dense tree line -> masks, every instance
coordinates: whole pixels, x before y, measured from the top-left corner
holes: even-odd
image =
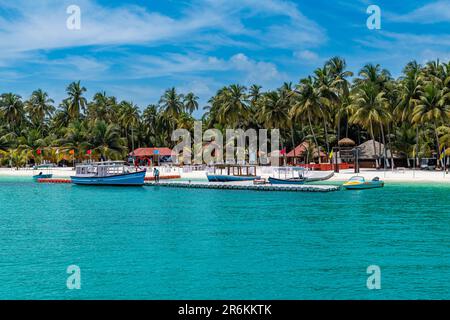
[[[359,143],[372,139],[382,142],[395,152],[411,157],[425,157],[434,153],[440,156],[450,145],[450,62],[431,61],[422,66],[413,60],[404,67],[402,75],[397,79],[379,65],[367,64],[356,75],[347,69],[345,60],[335,56],[311,75],[295,84],[286,82],[276,90],[263,91],[257,84],[247,87],[236,84],[221,88],[209,101],[202,118],[204,129],[215,128],[222,130],[229,128],[279,128],[281,132],[281,144],[289,149],[305,140],[324,151],[329,153],[341,138],[348,137]],[[87,150],[91,150],[94,156],[121,160],[133,147],[156,146],[174,146],[170,133],[177,128],[193,129],[194,121],[193,112],[199,108],[198,98],[194,93],[180,94],[175,88],[167,89],[157,104],[152,104],[143,109],[128,101],[120,101],[104,92],[95,93],[91,102],[85,98],[86,88],[79,82],[73,82],[66,89],[67,98],[58,105],[41,89],[34,91],[28,99],[13,93],[3,93],[0,98],[0,154],[3,166],[11,161],[16,166],[21,166],[30,161],[40,162],[44,158],[56,162],[67,157],[69,151],[76,160],[85,159]]]

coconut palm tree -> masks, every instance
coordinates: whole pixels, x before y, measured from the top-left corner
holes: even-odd
[[[78,120],[70,123],[68,127],[65,129],[65,133],[63,137],[58,141],[59,146],[60,145],[68,152],[73,149],[76,159],[82,159],[85,152],[89,147],[89,143],[88,130],[85,122]]]
[[[126,153],[127,148],[125,139],[121,137],[120,132],[120,128],[115,124],[108,124],[103,120],[96,120],[90,132],[90,146],[93,150],[98,152],[103,158],[118,159],[122,158]]]
[[[171,88],[166,90],[164,94],[161,98],[159,102],[159,104],[162,110],[169,116],[175,117],[176,118],[184,109],[183,101],[184,97],[183,95],[177,93],[175,86]]]
[[[67,88],[66,91],[68,95],[68,112],[72,119],[76,120],[80,118],[81,113],[85,111],[87,104],[87,100],[83,95],[86,91],[85,87],[81,86],[80,81],[76,82],[72,82]]]
[[[139,125],[140,119],[139,107],[132,102],[123,101],[120,103],[119,122],[121,125],[125,132],[126,139],[128,142],[128,130],[131,130],[131,144],[128,144],[128,148],[134,151],[135,142],[134,135],[134,129]]]
[[[246,93],[246,87],[240,85],[234,84],[219,91],[219,93],[214,103],[218,105],[217,115],[217,119],[220,124],[227,125],[231,126],[232,128],[241,127],[245,125],[249,121],[248,117],[250,113],[250,108],[248,102],[248,97]]]
[[[290,106],[289,99],[286,98],[287,93],[281,89],[277,91],[269,91],[263,95],[260,101],[261,106],[260,113],[257,115],[260,121],[264,124],[265,128],[282,128],[287,127],[289,120],[289,112]]]
[[[261,98],[262,94],[261,89],[263,88],[259,85],[254,84],[250,86],[249,91],[248,97],[250,102],[251,106],[256,106],[259,99]]]
[[[51,118],[53,112],[55,111],[55,107],[53,106],[54,100],[49,97],[47,93],[40,89],[34,91],[29,99],[25,103],[25,109],[29,116],[34,127],[39,128],[43,128],[45,121]]]
[[[9,128],[10,132],[18,133],[19,128],[25,120],[25,113],[24,104],[22,101],[21,96],[11,93],[5,93],[0,96],[0,116],[4,118]]]
[[[327,61],[325,65],[328,71],[329,76],[332,80],[331,87],[336,95],[332,102],[333,102],[335,118],[336,122],[337,134],[337,141],[339,141],[341,137],[341,122],[343,116],[346,121],[346,137],[348,137],[348,107],[351,103],[350,102],[350,82],[346,79],[353,76],[353,72],[346,70],[347,66],[345,60],[339,57],[334,57]]]
[[[320,120],[323,115],[321,108],[322,105],[329,105],[329,100],[321,95],[321,91],[316,87],[315,88],[313,79],[310,75],[307,79],[302,79],[296,89],[295,101],[292,106],[290,113],[291,117],[296,121],[297,121],[304,117],[308,120],[309,127],[315,144],[318,148],[319,146],[316,134],[313,125],[313,121]]]
[[[189,92],[184,98],[184,110],[190,114],[191,114],[198,109],[199,106],[198,101],[199,97],[194,94],[195,93]]]
[[[442,123],[448,123],[448,119],[450,118],[450,106],[445,103],[445,97],[435,84],[430,83],[424,87],[423,93],[413,111],[412,122],[414,123],[423,125],[432,124],[435,136],[435,146],[439,156],[441,152],[439,143],[438,126]]]
[[[104,92],[99,92],[94,95],[92,102],[88,104],[87,109],[87,114],[86,116],[89,121],[94,121],[98,119],[101,119],[107,122],[111,122],[114,117],[114,107],[116,103],[116,98],[107,96],[106,92],[102,91]]]
[[[24,129],[21,136],[18,139],[18,149],[24,151],[27,158],[27,163],[30,158],[39,158],[37,151],[38,149],[42,149],[46,147],[44,139],[41,132],[37,129],[32,129],[30,130]]]
[[[383,92],[379,92],[377,84],[372,82],[368,82],[360,85],[354,95],[352,107],[355,111],[349,120],[353,123],[360,125],[369,131],[373,142],[373,147],[376,152],[376,148],[374,131],[374,127],[377,123],[379,125],[384,123],[388,117],[385,107],[386,102],[385,93]],[[377,168],[378,166],[378,159],[376,159]]]

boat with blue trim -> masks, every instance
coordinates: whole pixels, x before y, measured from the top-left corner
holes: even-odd
[[[368,189],[379,188],[384,187],[384,181],[380,180],[379,177],[376,177],[370,181],[366,181],[364,177],[360,176],[355,176],[351,178],[347,182],[343,184],[343,187],[348,190],[353,190]]]
[[[226,182],[247,181],[251,181],[261,179],[261,177],[256,175],[256,166],[250,165],[234,165],[227,164],[223,165],[216,165],[213,169],[213,173],[208,173],[207,178],[209,182]]]
[[[76,175],[71,177],[72,183],[79,185],[97,185],[120,186],[143,186],[146,172],[146,169],[141,170],[133,168],[125,164],[125,161],[109,161],[107,162],[102,162],[78,165],[76,168]]]
[[[42,172],[37,175],[33,175],[33,179],[35,180],[42,179],[51,179],[53,176],[53,174],[43,174]]]
[[[294,178],[282,179],[271,177],[269,177],[268,180],[270,184],[280,184],[297,185],[301,185],[305,183],[306,181],[306,179],[302,178]]]

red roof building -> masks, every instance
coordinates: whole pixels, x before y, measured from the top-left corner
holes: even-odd
[[[172,150],[170,148],[164,147],[160,147],[162,148],[140,148],[136,149],[132,152],[128,155],[132,156],[133,155],[136,157],[140,157],[144,158],[144,157],[163,156],[172,156],[173,154]]]
[[[306,153],[309,147],[309,143],[306,141],[304,141],[292,150],[285,156],[288,158],[294,158],[289,162],[296,164],[308,160],[308,162],[314,160],[312,159],[306,159]],[[327,158],[326,153],[322,151],[320,151],[320,156],[321,160],[326,160]],[[317,157],[318,151],[317,153],[317,148],[314,148],[314,158],[319,158]]]
[[[163,147],[159,148],[139,148],[134,150],[134,152],[129,153],[129,156],[134,156],[139,164],[142,165],[159,165],[161,160],[160,157],[165,157],[175,155],[171,149],[166,147]]]

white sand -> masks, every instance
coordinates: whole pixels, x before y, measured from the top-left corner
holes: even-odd
[[[381,179],[386,181],[407,182],[427,182],[450,183],[450,174],[445,174],[441,171],[401,170],[388,171],[369,169],[361,169],[360,175],[367,179],[371,179],[377,176]],[[180,175],[184,179],[193,179],[197,180],[206,178],[206,171],[196,171],[186,172],[190,170],[180,168],[176,168],[160,167],[160,176],[171,175]],[[17,170],[8,168],[0,168],[0,176],[30,177],[39,173],[40,172],[47,173],[46,169],[39,170],[25,169],[21,169]],[[57,178],[67,178],[74,174],[73,168],[54,168],[49,171]],[[351,177],[355,175],[353,170],[341,170],[341,172],[333,176],[329,181],[346,181]],[[272,170],[267,167],[262,168],[257,168],[257,174],[267,179],[272,174]],[[150,169],[146,176],[153,176]]]

